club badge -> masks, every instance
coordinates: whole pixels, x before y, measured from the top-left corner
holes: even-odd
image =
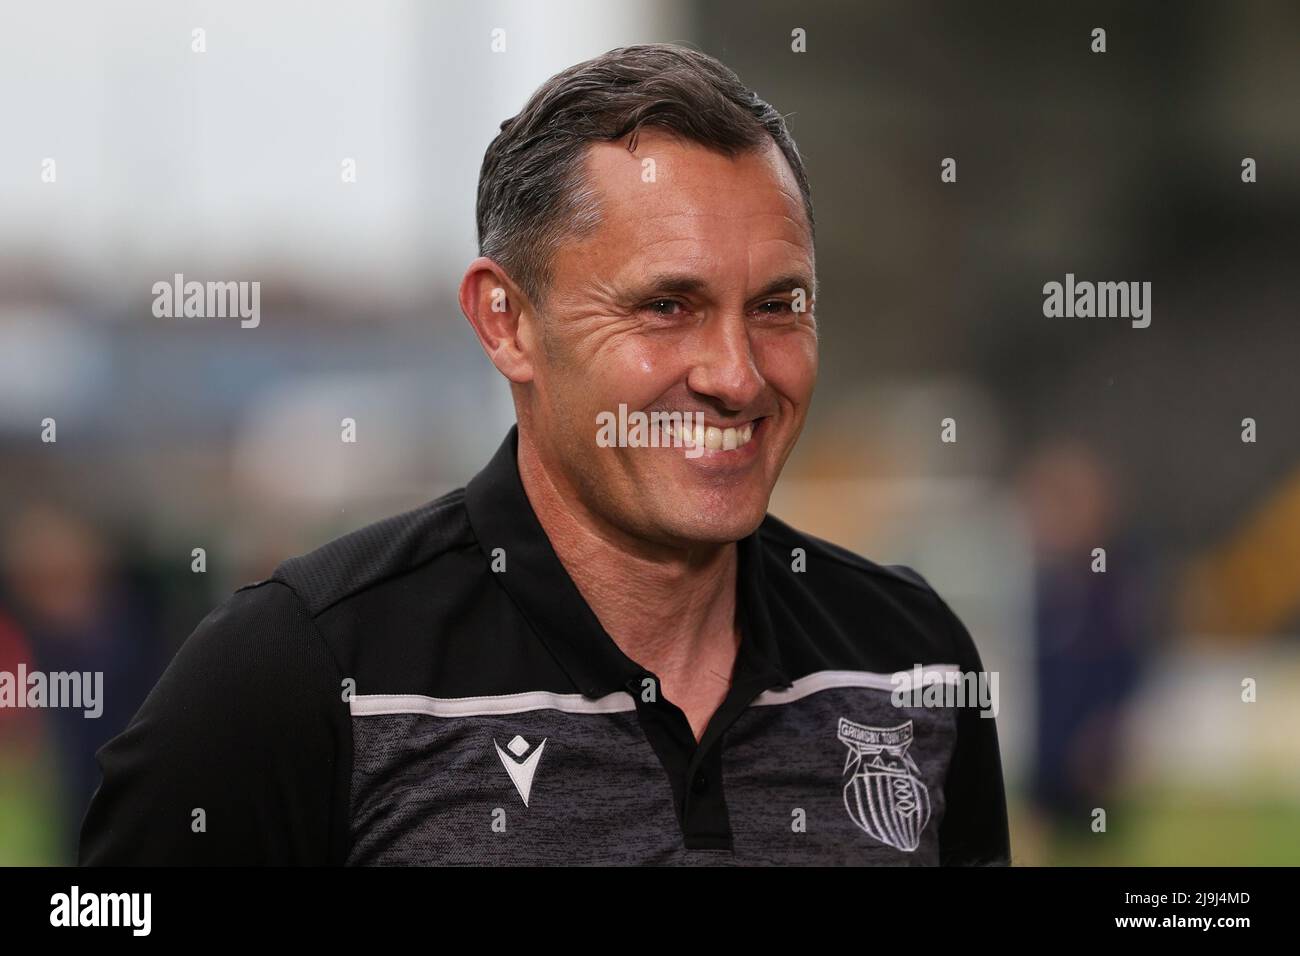
[[[841,717],[838,723],[838,738],[849,748],[844,772],[849,775],[843,791],[846,809],[853,822],[874,839],[905,852],[915,851],[932,812],[928,789],[921,779],[919,767],[907,752],[913,740],[913,726],[911,721],[892,728],[875,728],[862,725]]]

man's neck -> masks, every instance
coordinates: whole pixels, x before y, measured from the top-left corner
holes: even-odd
[[[685,712],[698,739],[728,689],[740,636],[736,620],[737,545],[732,543],[678,549],[648,546],[622,538],[616,529],[603,526],[583,510],[568,504],[574,496],[562,494],[537,452],[521,433],[518,448],[519,471],[525,492],[560,561],[607,632],[626,655],[660,677],[662,693]]]

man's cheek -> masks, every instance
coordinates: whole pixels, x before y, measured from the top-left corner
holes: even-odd
[[[816,383],[818,368],[818,354],[816,340],[811,339],[805,342],[798,363],[793,369],[792,380],[792,388],[794,393],[800,400],[807,401]]]
[[[760,373],[771,389],[797,406],[805,405],[810,399],[817,377],[817,363],[803,358],[793,361],[787,357],[782,363],[770,363],[765,367],[759,366]]]

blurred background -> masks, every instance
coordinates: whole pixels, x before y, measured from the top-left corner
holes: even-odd
[[[682,41],[720,57],[788,117],[811,174],[817,217],[822,373],[808,426],[773,500],[772,513],[881,562],[913,565],[949,600],[1000,677],[1000,732],[1010,795],[1014,860],[1026,864],[1300,864],[1300,291],[1300,7],[1290,2],[1164,4],[667,2],[143,2],[127,5],[48,1],[8,4],[0,37],[0,547],[0,669],[103,671],[105,713],[0,709],[0,865],[72,862],[80,817],[98,780],[93,751],[123,728],[185,636],[237,585],[266,576],[281,559],[465,483],[496,448],[514,417],[508,395],[456,307],[456,283],[476,251],[473,210],[479,163],[499,124],[550,74],[619,44]],[[1080,279],[1152,282],[1152,321],[1044,318],[1042,286],[1070,272]],[[261,322],[154,317],[152,283],[188,279],[261,281]],[[340,442],[342,418],[357,420],[357,444]],[[1093,28],[1107,30],[1107,53],[1091,53]],[[1242,183],[1243,158],[1257,161],[1258,183]],[[945,157],[957,160],[957,182],[939,181]],[[794,29],[806,30],[806,52],[791,51]]]

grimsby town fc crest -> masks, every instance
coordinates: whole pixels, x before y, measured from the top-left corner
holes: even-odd
[[[930,819],[931,805],[928,789],[921,780],[919,767],[907,752],[913,740],[913,726],[911,721],[892,728],[875,728],[862,725],[841,717],[838,723],[838,738],[849,748],[844,772],[849,775],[843,791],[846,808],[852,821],[874,839],[903,851],[912,852],[918,848],[922,832]]]

